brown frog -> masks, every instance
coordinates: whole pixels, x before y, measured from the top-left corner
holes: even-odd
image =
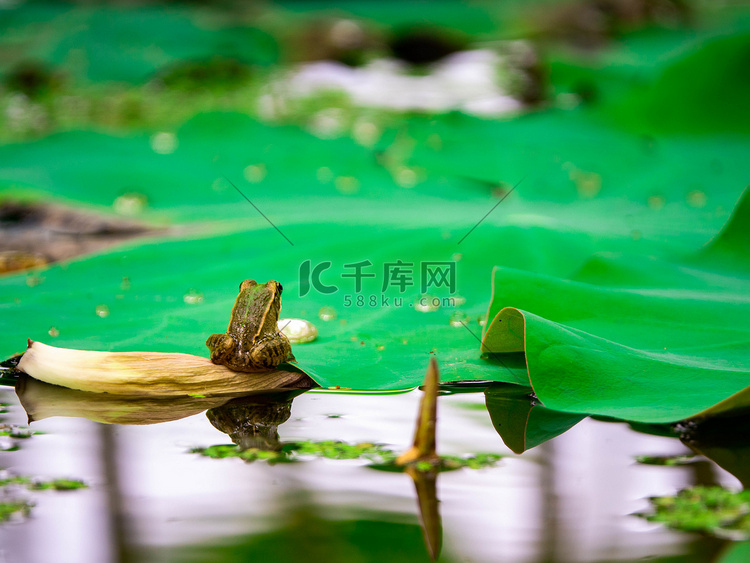
[[[294,361],[290,342],[278,329],[277,324],[281,306],[282,284],[272,280],[260,285],[255,280],[247,279],[240,284],[239,292],[232,310],[229,325],[226,333],[212,334],[205,343],[211,352],[210,360],[216,364],[222,364],[235,371],[250,372],[275,369],[281,362]]]

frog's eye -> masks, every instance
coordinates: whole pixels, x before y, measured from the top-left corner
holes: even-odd
[[[280,294],[283,290],[283,287],[281,283],[277,283],[279,292]]]

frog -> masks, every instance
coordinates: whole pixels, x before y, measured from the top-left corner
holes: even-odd
[[[223,365],[234,371],[253,372],[273,370],[282,363],[295,361],[289,340],[278,329],[277,323],[281,307],[281,294],[283,290],[281,283],[271,280],[265,283],[258,283],[252,279],[246,279],[239,285],[239,292],[231,312],[230,320],[226,333],[211,334],[205,343],[210,351],[210,359],[214,364]]]

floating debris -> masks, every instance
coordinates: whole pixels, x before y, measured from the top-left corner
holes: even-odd
[[[243,173],[244,177],[248,182],[253,183],[259,183],[266,178],[267,172],[266,165],[262,163],[258,164],[249,165],[244,169]]]
[[[336,190],[345,195],[351,195],[356,194],[359,190],[360,186],[360,182],[356,177],[350,176],[340,176],[335,179],[334,183]]]
[[[279,319],[277,325],[280,331],[288,338],[290,343],[295,344],[311,342],[317,338],[318,332],[316,327],[309,321],[302,319]]]
[[[707,202],[707,197],[704,191],[698,190],[692,190],[687,194],[686,199],[689,206],[696,208],[702,208],[706,206]]]
[[[175,134],[170,132],[158,132],[151,137],[150,142],[152,150],[158,154],[164,155],[173,153],[177,147],[177,139]]]
[[[431,312],[435,311],[439,309],[441,304],[441,300],[436,296],[428,294],[423,294],[415,300],[414,305],[415,310],[422,312]]]
[[[451,314],[449,320],[449,324],[454,327],[461,327],[470,321],[470,316],[466,313],[462,311],[456,311]]]
[[[116,198],[113,203],[113,208],[117,214],[127,216],[133,216],[140,215],[146,209],[148,200],[145,195],[135,192],[128,192]]]
[[[735,492],[719,487],[707,487],[697,486],[680,491],[676,496],[650,497],[654,513],[639,515],[650,521],[662,523],[671,528],[692,532],[701,532],[725,539],[736,540],[747,540],[750,536],[750,491]]]
[[[666,204],[666,200],[664,196],[660,195],[653,195],[647,198],[647,203],[649,208],[655,211],[661,210]]]
[[[321,320],[328,321],[333,320],[337,317],[336,311],[333,307],[329,306],[323,306],[319,311],[318,315]]]
[[[699,458],[694,454],[681,454],[683,455],[661,456],[637,456],[635,459],[637,463],[648,465],[671,466],[687,465],[695,462]]]
[[[204,297],[202,293],[197,291],[191,288],[183,297],[183,301],[187,304],[191,304],[192,305],[201,303],[204,301]]]
[[[31,274],[26,277],[26,285],[29,287],[35,287],[39,285],[44,282],[45,278],[41,276],[35,274]]]
[[[334,172],[328,167],[324,166],[319,168],[316,172],[316,176],[318,181],[323,184],[330,183],[334,178]]]

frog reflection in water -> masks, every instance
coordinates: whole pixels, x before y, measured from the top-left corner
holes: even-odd
[[[294,360],[289,341],[278,329],[277,324],[281,306],[282,284],[272,280],[260,285],[255,280],[247,279],[240,284],[239,292],[232,310],[229,325],[226,333],[212,334],[205,343],[211,352],[210,360],[216,364],[222,364],[235,371],[251,372],[275,369],[280,363]]]
[[[244,397],[232,400],[222,406],[209,409],[206,414],[212,425],[219,430],[229,435],[232,441],[239,446],[239,450],[256,449],[267,451],[280,451],[283,445],[278,434],[278,426],[285,422],[291,415],[292,399],[305,390],[296,390]]]

